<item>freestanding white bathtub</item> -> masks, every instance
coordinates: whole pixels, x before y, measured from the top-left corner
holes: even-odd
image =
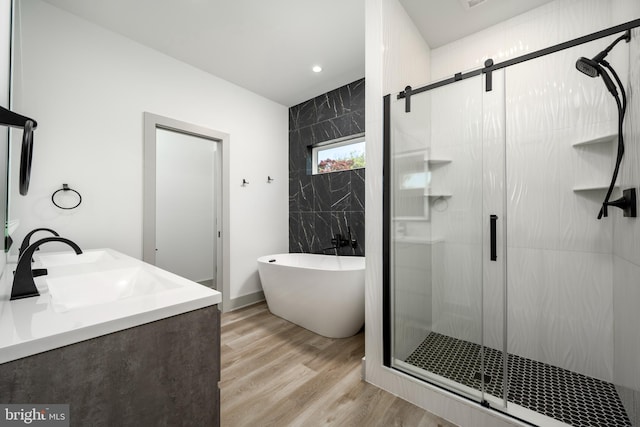
[[[364,283],[365,257],[354,257],[293,253],[269,255],[258,258],[258,270],[266,300],[270,311],[276,315],[323,336],[334,338],[342,338],[354,335],[361,329],[364,323]]]

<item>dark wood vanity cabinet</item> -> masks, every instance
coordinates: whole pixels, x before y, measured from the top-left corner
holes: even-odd
[[[220,426],[220,395],[218,384],[220,377],[220,313],[217,306],[210,306],[34,355],[0,365],[0,403],[41,403],[70,405],[70,426]]]

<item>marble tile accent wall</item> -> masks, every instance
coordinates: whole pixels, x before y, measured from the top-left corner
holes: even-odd
[[[311,145],[330,140],[364,132],[364,120],[365,104],[364,79],[361,79],[289,108],[289,252],[294,253],[323,253],[323,249],[331,247],[331,239],[337,233],[347,235],[347,227],[350,227],[352,235],[358,242],[357,248],[345,247],[338,250],[341,255],[364,256],[365,232],[365,169],[330,173],[315,175],[311,175]],[[326,251],[328,255],[335,251]]]

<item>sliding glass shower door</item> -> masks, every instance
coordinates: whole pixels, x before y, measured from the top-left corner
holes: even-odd
[[[387,268],[385,274],[388,293],[385,363],[389,366],[538,426],[640,426],[640,389],[638,333],[629,319],[637,319],[637,275],[631,276],[630,257],[637,219],[624,217],[619,209],[610,207],[608,217],[597,219],[615,167],[621,132],[629,142],[617,186],[612,187],[612,201],[622,196],[622,191],[637,185],[638,151],[637,113],[640,109],[638,69],[640,62],[640,32],[635,29],[628,45],[621,44],[606,57],[626,87],[629,114],[621,127],[616,99],[600,78],[592,78],[576,71],[576,59],[589,58],[607,48],[619,33],[506,65],[460,75],[444,84],[436,83],[386,99],[385,159]],[[617,89],[624,102],[623,88]]]
[[[503,219],[504,121],[503,78],[494,72],[491,91],[486,91],[485,76],[474,77],[412,97],[409,104],[405,99],[389,99],[390,128],[389,160],[390,190],[389,235],[392,326],[391,331],[391,366],[481,402],[504,407],[504,270]]]

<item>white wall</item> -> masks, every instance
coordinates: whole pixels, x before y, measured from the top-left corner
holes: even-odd
[[[230,293],[231,299],[260,291],[256,262],[258,256],[287,250],[287,108],[94,25],[40,1],[21,1],[16,73],[14,83],[17,107],[37,120],[31,188],[28,196],[22,197],[12,192],[12,217],[21,219],[18,240],[30,229],[40,226],[52,227],[85,248],[110,247],[139,258],[142,254],[142,212],[143,112],[147,111],[230,134],[230,182],[224,183],[230,191],[230,249]],[[63,213],[52,206],[49,195],[65,182],[83,195],[81,208]],[[253,184],[244,188],[240,185],[244,177]],[[272,184],[266,185],[267,174],[277,179]]]
[[[618,212],[614,219],[613,248],[613,264],[614,348],[614,377],[615,383],[636,391],[635,414],[636,422],[640,422],[640,351],[640,335],[637,330],[640,323],[640,311],[637,306],[640,301],[640,218],[624,218]],[[632,41],[629,46],[630,55],[629,70],[628,107],[624,126],[625,144],[625,156],[622,163],[618,182],[622,188],[634,188],[640,193],[640,30],[636,29],[632,33]],[[624,11],[623,16],[640,16],[640,3],[636,2],[628,10]]]
[[[215,158],[217,142],[204,138],[156,128],[156,266],[197,282],[215,279],[215,244],[217,240],[215,236]]]

